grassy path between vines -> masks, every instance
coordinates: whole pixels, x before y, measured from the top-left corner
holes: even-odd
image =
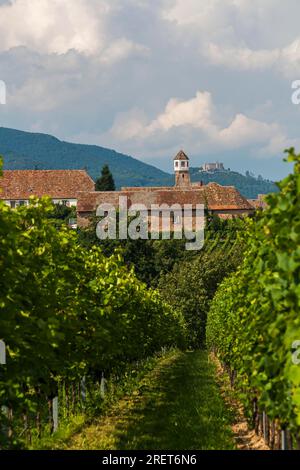
[[[72,449],[136,450],[141,449],[153,450],[230,449],[234,448],[234,441],[231,428],[232,418],[232,413],[226,408],[215,380],[215,367],[208,361],[207,352],[196,352],[175,352],[161,359],[153,370],[146,375],[134,393],[121,399],[106,415],[95,420],[93,424],[85,427],[65,444],[65,448]]]

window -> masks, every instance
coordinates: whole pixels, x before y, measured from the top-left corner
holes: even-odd
[[[171,213],[171,222],[175,225],[177,225],[181,223],[181,216],[176,213],[172,212]]]
[[[69,207],[70,207],[70,202],[67,200],[62,200],[62,205]]]
[[[181,167],[185,167],[185,162],[183,161],[181,161]]]
[[[69,221],[69,227],[72,229],[77,229],[77,219],[75,218],[70,218]]]
[[[27,206],[28,202],[29,201],[23,200],[11,200],[10,203],[10,207],[13,209],[20,206]]]
[[[178,167],[179,163],[177,160],[175,163],[175,167]]]

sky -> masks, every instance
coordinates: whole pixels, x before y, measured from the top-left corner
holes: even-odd
[[[282,162],[284,149],[293,146],[300,152],[300,106],[292,103],[292,83],[300,78],[300,0],[152,0],[0,0],[0,80],[5,81],[7,92],[6,105],[0,105],[0,126],[35,132],[49,133],[67,141],[101,145],[133,156],[167,171],[172,172],[172,157],[182,148],[191,157],[191,166],[199,166],[205,162],[221,161],[229,168],[244,172],[248,170],[272,179],[281,179],[290,168]]]

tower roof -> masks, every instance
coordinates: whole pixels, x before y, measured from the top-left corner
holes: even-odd
[[[183,150],[180,150],[178,154],[174,157],[174,160],[183,160],[188,161],[189,159],[188,157]]]

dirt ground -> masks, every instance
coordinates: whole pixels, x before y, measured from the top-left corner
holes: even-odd
[[[217,378],[223,398],[226,404],[233,410],[235,418],[232,429],[238,450],[270,450],[264,439],[256,434],[254,430],[250,429],[244,414],[243,408],[241,404],[233,395],[228,375],[223,369],[219,361],[215,356],[210,356],[211,360],[215,363],[217,370]]]

